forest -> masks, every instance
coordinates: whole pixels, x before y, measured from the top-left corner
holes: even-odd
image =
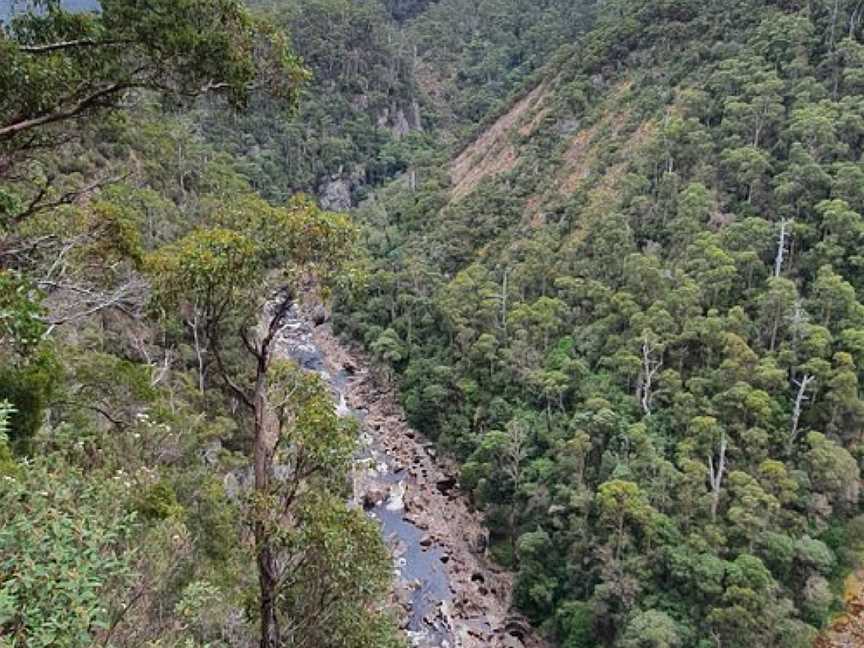
[[[864,161],[864,1],[853,0],[249,0],[102,0],[99,12],[73,10],[57,0],[31,0],[0,28],[0,434],[0,648],[100,646],[386,648],[411,645],[391,604],[393,555],[372,518],[349,505],[349,478],[362,435],[353,419],[338,416],[328,385],[279,355],[279,339],[293,303],[306,295],[322,303],[344,345],[364,354],[377,381],[394,386],[408,425],[458,466],[458,488],[489,529],[482,558],[513,576],[512,607],[531,622],[545,645],[566,648],[828,648],[864,644],[864,619],[842,614],[856,596],[864,610],[864,510],[860,491],[864,443]]]

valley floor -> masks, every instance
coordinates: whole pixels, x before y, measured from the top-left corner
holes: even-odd
[[[449,583],[450,597],[439,605],[439,614],[452,630],[456,646],[463,648],[540,648],[546,645],[524,619],[511,611],[512,575],[486,559],[487,532],[483,525],[481,515],[470,506],[457,481],[458,469],[453,463],[438,455],[430,443],[407,424],[394,388],[374,372],[361,352],[348,348],[335,337],[328,323],[314,328],[311,340],[322,352],[327,371],[332,375],[347,373],[344,394],[348,407],[362,415],[365,430],[371,438],[371,445],[382,450],[394,470],[405,473],[402,518],[421,530],[423,550],[438,552]],[[411,597],[411,590],[423,586],[403,579],[397,587],[396,601],[406,607]],[[409,561],[412,555],[397,540],[391,543],[397,562],[401,554]],[[421,637],[416,645],[438,645],[425,643]],[[402,573],[411,573],[409,564]]]

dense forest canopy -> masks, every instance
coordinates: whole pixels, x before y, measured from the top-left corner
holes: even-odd
[[[346,505],[346,475],[357,438],[352,424],[337,417],[328,386],[274,351],[275,337],[303,283],[314,279],[322,293],[352,280],[356,229],[344,215],[327,212],[299,194],[277,206],[258,195],[235,161],[203,139],[192,108],[241,111],[264,96],[288,119],[296,110],[301,86],[310,76],[289,45],[288,35],[237,0],[102,0],[100,13],[73,13],[56,1],[31,2],[0,30],[0,439],[0,645],[9,648],[118,646],[402,646],[391,614],[382,605],[390,586],[391,560],[375,524]]]
[[[215,0],[102,0],[100,13],[70,11],[71,3],[37,0],[0,27],[0,496],[0,584],[0,646],[312,646],[327,648],[405,645],[385,605],[393,564],[374,524],[346,506],[346,476],[358,435],[336,415],[328,387],[279,356],[277,338],[294,300],[312,285],[335,297],[334,326],[366,349],[382,379],[395,382],[410,424],[460,461],[461,484],[490,526],[489,557],[516,572],[515,604],[554,644],[567,648],[834,647],[829,627],[844,604],[844,578],[861,567],[864,538],[862,502],[864,338],[864,3],[859,0],[533,0]]]
[[[396,372],[412,423],[464,459],[463,480],[487,512],[496,558],[519,569],[517,603],[568,646],[810,646],[818,630],[842,604],[840,581],[859,560],[864,531],[859,494],[862,451],[862,275],[858,260],[862,234],[862,6],[857,2],[639,0],[604,3],[593,30],[570,50],[559,51],[505,108],[494,112],[448,167],[417,164],[412,179],[382,190],[360,212],[374,266],[366,296],[344,304],[341,325]]]
[[[416,2],[367,0],[256,0],[255,4],[287,32],[313,77],[295,119],[285,120],[264,96],[244,115],[218,115],[202,120],[214,145],[236,157],[256,188],[274,200],[282,200],[293,191],[317,192],[326,206],[346,209],[366,199],[371,190],[420,163],[444,162],[451,149],[466,139],[488,112],[502,107],[511,93],[559,48],[567,44],[589,26],[593,2],[504,0]],[[393,15],[413,17],[394,23]]]

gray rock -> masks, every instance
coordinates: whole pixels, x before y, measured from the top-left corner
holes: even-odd
[[[220,440],[216,439],[202,448],[201,453],[201,458],[203,463],[208,466],[214,466],[218,464],[220,454],[223,448]]]
[[[321,206],[324,210],[339,211],[349,210],[352,206],[351,192],[352,184],[350,180],[337,177],[324,182],[319,188],[319,198]]]
[[[242,489],[240,481],[232,471],[231,473],[226,474],[223,480],[223,487],[227,497],[232,500],[237,500],[239,497]]]
[[[410,133],[412,129],[404,111],[400,108],[395,113],[393,120],[393,124],[391,128],[391,131],[396,139],[400,139]]]
[[[489,545],[488,532],[484,532],[478,533],[471,544],[471,549],[477,554],[481,555],[485,555]]]

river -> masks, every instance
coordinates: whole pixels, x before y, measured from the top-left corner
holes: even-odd
[[[480,514],[472,510],[466,497],[459,492],[454,464],[438,456],[433,446],[409,427],[392,389],[371,371],[361,353],[342,344],[333,334],[328,323],[315,324],[311,312],[294,307],[280,338],[280,351],[309,371],[318,372],[332,388],[340,416],[353,416],[359,421],[360,442],[353,472],[353,505],[361,508],[378,523],[394,558],[394,585],[393,604],[399,609],[410,644],[417,648],[540,648],[545,645],[520,616],[510,612],[512,576],[486,559],[486,534]]]

